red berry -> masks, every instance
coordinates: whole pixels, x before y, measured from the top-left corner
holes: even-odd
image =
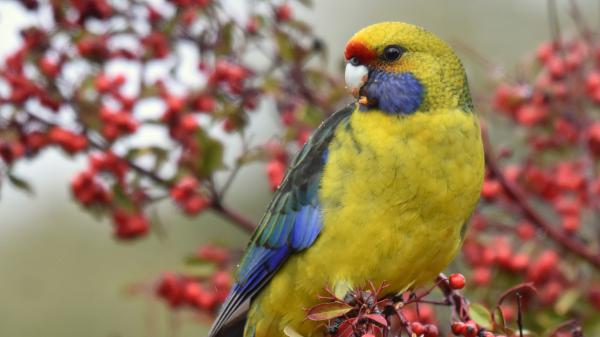
[[[217,303],[217,298],[215,293],[209,292],[201,288],[201,292],[199,294],[196,298],[194,304],[201,309],[210,310],[214,308]]]
[[[489,199],[489,200],[493,199],[498,196],[501,192],[502,191],[502,187],[500,183],[496,180],[494,179],[486,179],[483,184],[481,194],[485,199]]]
[[[426,337],[438,337],[439,333],[438,327],[432,324],[428,324],[424,326],[424,331],[423,336]]]
[[[587,297],[590,302],[595,309],[600,311],[600,285],[598,284],[594,284],[596,285],[591,286],[588,292],[587,293]]]
[[[300,131],[297,136],[297,143],[302,146],[303,145],[306,143],[312,132],[308,129],[304,129]]]
[[[423,335],[425,331],[425,326],[419,322],[417,321],[411,323],[411,328],[412,332],[418,336]]]
[[[197,256],[202,260],[210,261],[221,264],[226,262],[229,260],[230,256],[229,252],[225,248],[216,246],[214,245],[208,244],[204,245],[198,249]]]
[[[580,227],[580,219],[578,215],[567,215],[562,218],[562,222],[561,225],[564,231],[570,234],[572,234],[578,231]]]
[[[455,335],[459,336],[464,334],[466,330],[466,324],[462,322],[458,321],[457,322],[453,322],[451,326],[451,330]]]
[[[161,297],[168,301],[172,307],[177,307],[182,303],[183,295],[182,283],[178,277],[174,274],[170,273],[165,273],[160,280],[158,285],[156,288],[156,294]]]
[[[42,57],[39,62],[39,65],[42,72],[47,76],[51,77],[55,77],[59,73],[60,69],[58,62],[54,61],[47,57]]]
[[[465,324],[465,328],[464,335],[466,337],[473,337],[477,336],[478,330],[477,324],[475,322],[471,321],[470,321]]]
[[[491,271],[489,268],[485,267],[478,267],[473,270],[473,274],[472,276],[473,282],[477,285],[484,285],[488,284],[491,280]]]
[[[206,95],[200,95],[195,99],[194,106],[196,110],[203,112],[207,112],[209,113],[214,111],[216,106],[216,102],[214,98],[212,96]]]
[[[465,285],[466,281],[464,276],[463,275],[459,273],[454,273],[456,274],[451,274],[448,279],[450,288],[455,290],[462,289]]]
[[[257,33],[259,28],[259,24],[258,20],[254,17],[253,17],[249,19],[246,25],[246,29],[247,33],[252,35]]]
[[[600,157],[600,122],[594,122],[587,130],[587,139],[588,147],[591,153],[598,157]]]
[[[537,124],[543,121],[547,116],[547,110],[544,106],[531,104],[525,104],[519,108],[516,112],[516,118],[519,123],[525,126],[532,126]]]
[[[556,302],[561,295],[565,291],[563,286],[560,282],[552,280],[543,287],[539,293],[539,297],[542,303],[548,305]]]
[[[600,86],[600,72],[596,71],[593,71],[588,74],[585,80],[585,87],[588,94],[590,94],[597,90]]]
[[[47,145],[48,141],[46,135],[40,132],[34,132],[27,134],[25,137],[25,145],[28,151],[32,152],[36,152],[38,151]]]
[[[223,124],[223,129],[227,132],[232,132],[238,129],[238,124],[235,120],[235,119],[230,117],[230,118],[225,119],[224,123]]]
[[[529,263],[529,256],[525,254],[521,253],[514,255],[512,259],[510,268],[515,271],[522,271],[526,269],[528,267]]]
[[[195,196],[185,201],[184,205],[184,209],[187,214],[192,215],[198,214],[198,213],[207,208],[210,204],[208,200],[203,197],[197,196]]]
[[[600,88],[597,88],[597,89],[590,93],[589,95],[593,102],[599,104],[600,102]]]
[[[165,99],[167,107],[171,111],[178,112],[182,110],[185,105],[185,99],[180,97],[170,95]]]
[[[559,214],[564,215],[570,215],[575,216],[579,215],[582,208],[581,202],[572,198],[568,198],[563,196],[558,198],[554,203],[554,207]]]
[[[540,45],[537,50],[536,55],[538,59],[539,60],[543,63],[546,63],[550,58],[554,56],[555,49],[553,43],[551,42],[545,42]]]
[[[130,214],[122,210],[116,210],[113,214],[113,221],[115,225],[115,234],[117,238],[122,239],[132,239],[137,238],[146,234],[149,230],[149,222],[143,213],[136,213]]]
[[[94,83],[97,90],[102,93],[109,91],[112,87],[112,82],[108,75],[104,73],[100,73],[102,74],[98,74],[96,78]]]
[[[283,180],[285,174],[286,166],[284,163],[278,160],[271,160],[267,165],[267,173],[272,190],[276,190]]]
[[[574,191],[579,189],[585,185],[585,178],[580,169],[575,163],[562,162],[557,165],[555,172],[555,180],[558,187],[564,190],[570,190]]]
[[[288,4],[284,4],[280,6],[278,6],[275,10],[275,17],[277,21],[286,21],[290,19],[292,15],[292,11],[290,5]]]
[[[188,115],[183,116],[180,123],[180,126],[183,131],[187,133],[191,133],[195,131],[198,127],[198,123],[196,117],[190,114],[186,114]]]
[[[553,78],[558,79],[563,78],[566,73],[567,69],[565,61],[560,57],[555,56],[550,58],[547,62],[547,68],[550,74]]]
[[[212,281],[216,289],[226,289],[228,290],[231,286],[233,282],[232,276],[230,272],[226,271],[219,271],[212,275]]]
[[[535,236],[536,232],[535,228],[531,223],[527,222],[523,222],[518,224],[516,230],[519,237],[523,240],[527,240],[531,239]]]
[[[183,295],[186,302],[190,304],[194,304],[203,291],[198,283],[190,280],[186,282],[183,288]]]
[[[557,253],[553,250],[546,250],[540,254],[538,258],[530,267],[528,271],[528,279],[538,284],[542,282],[547,279],[552,271],[556,269],[559,261],[559,257]]]

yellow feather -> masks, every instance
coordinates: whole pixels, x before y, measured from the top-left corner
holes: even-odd
[[[460,245],[462,227],[474,209],[478,199],[483,178],[483,155],[479,124],[473,114],[456,109],[451,111],[429,111],[401,117],[387,115],[379,112],[354,112],[348,128],[339,128],[332,143],[322,183],[321,200],[323,206],[324,226],[320,237],[310,249],[290,258],[254,302],[250,319],[259,321],[255,336],[283,336],[283,329],[288,325],[303,336],[312,336],[316,331],[316,324],[305,320],[305,309],[317,303],[317,295],[327,286],[333,289],[340,287],[365,286],[369,280],[377,284],[384,281],[391,284],[390,292],[400,291],[409,286],[417,286],[433,279],[455,256]]]

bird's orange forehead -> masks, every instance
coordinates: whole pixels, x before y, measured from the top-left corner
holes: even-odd
[[[359,40],[355,39],[351,39],[347,44],[345,50],[345,59],[349,60],[354,57],[355,57],[359,60],[361,64],[365,64],[375,59],[377,55],[375,51]]]

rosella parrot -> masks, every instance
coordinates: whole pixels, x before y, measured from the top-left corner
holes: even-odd
[[[319,303],[318,295],[327,287],[343,297],[350,289],[385,282],[391,285],[386,289],[391,294],[420,286],[434,279],[450,262],[459,250],[468,221],[478,201],[484,173],[483,147],[478,119],[474,113],[465,71],[458,57],[446,43],[423,28],[401,22],[383,22],[362,29],[349,40],[345,49],[346,68],[345,75],[347,89],[355,96],[356,102],[331,115],[310,137],[291,165],[252,237],[237,271],[235,283],[210,332],[209,337],[233,336],[258,337],[301,336],[323,336],[324,329],[306,318],[306,309]]]

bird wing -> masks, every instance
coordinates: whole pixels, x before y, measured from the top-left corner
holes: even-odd
[[[232,318],[234,313],[265,286],[290,255],[310,247],[318,236],[322,228],[321,213],[318,197],[321,176],[327,156],[327,148],[336,128],[342,121],[347,120],[355,109],[355,104],[351,104],[332,115],[320,125],[307,141],[300,152],[294,160],[253,235],[238,268],[236,282],[233,287],[210,331],[209,336],[216,336],[219,332]]]

